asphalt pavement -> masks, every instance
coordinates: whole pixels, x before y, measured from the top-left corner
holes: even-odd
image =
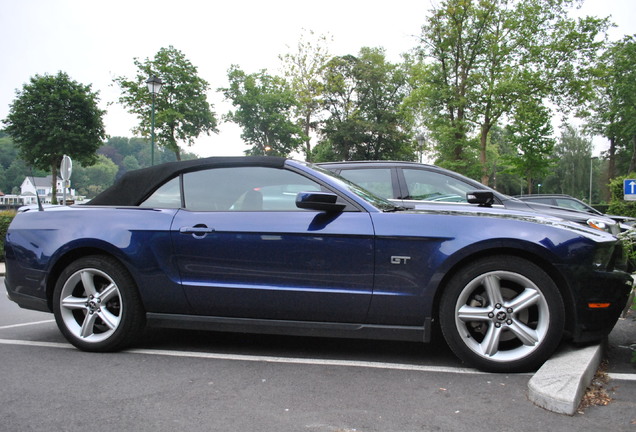
[[[636,381],[636,363],[632,362],[633,351],[636,347],[636,312],[631,310],[626,317],[620,319],[607,339],[604,343],[583,347],[577,347],[565,343],[532,377],[528,383],[528,398],[538,406],[557,413],[571,415],[575,414],[585,393],[586,389],[593,380],[601,362],[604,358],[608,359],[607,373],[610,379]],[[5,264],[0,261],[0,277],[5,276]]]

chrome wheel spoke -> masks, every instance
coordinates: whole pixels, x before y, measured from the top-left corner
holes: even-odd
[[[502,332],[502,329],[493,325],[490,325],[484,339],[480,345],[484,354],[488,356],[492,356],[496,354],[499,350],[500,337]]]
[[[90,271],[85,270],[81,272],[81,280],[85,291],[88,297],[91,295],[96,296],[98,293],[94,283],[94,274]]]
[[[492,305],[503,304],[504,300],[501,291],[501,286],[499,277],[493,275],[489,275],[484,277],[483,282],[488,298]]]
[[[532,306],[537,304],[541,298],[541,294],[535,289],[530,288],[526,288],[523,292],[516,297],[510,301],[506,303],[506,306],[514,309],[517,313]]]
[[[110,285],[106,287],[103,291],[99,293],[99,297],[103,304],[115,297],[119,295],[119,291],[116,285],[112,283]]]
[[[88,299],[84,298],[71,296],[68,296],[62,300],[61,305],[62,308],[70,310],[87,309],[86,303]]]
[[[474,307],[466,305],[463,305],[459,310],[457,315],[459,319],[465,322],[476,321],[490,321],[488,314],[490,311],[490,309],[478,307]]]
[[[97,314],[99,317],[108,328],[112,330],[116,329],[120,321],[120,317],[113,314],[103,307]]]
[[[536,345],[539,341],[539,337],[536,331],[520,322],[518,320],[514,320],[512,324],[507,328],[513,332],[518,339],[526,346],[532,346]]]
[[[92,336],[94,334],[94,330],[95,322],[98,314],[92,313],[87,313],[84,318],[80,331],[80,337],[85,338]]]

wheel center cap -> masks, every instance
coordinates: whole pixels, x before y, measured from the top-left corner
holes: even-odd
[[[87,303],[87,307],[90,313],[93,313],[100,309],[99,308],[99,303],[93,300],[91,300]]]
[[[501,321],[505,321],[507,318],[507,314],[505,312],[501,311],[499,312],[497,312],[496,317],[497,320]]]

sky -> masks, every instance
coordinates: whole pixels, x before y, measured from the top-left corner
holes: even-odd
[[[154,0],[0,0],[0,120],[5,119],[18,90],[34,76],[66,72],[73,80],[92,86],[92,91],[99,91],[100,107],[108,112],[104,118],[107,135],[131,137],[138,120],[117,102],[121,90],[112,82],[115,76],[133,77],[137,71],[132,60],[152,58],[160,48],[171,46],[181,51],[198,69],[199,75],[211,84],[208,99],[219,118],[233,107],[215,89],[227,86],[227,71],[233,63],[249,74],[266,68],[272,75],[280,72],[279,56],[294,51],[301,36],[309,31],[330,37],[329,52],[333,55],[357,54],[362,47],[384,47],[388,60],[398,62],[402,54],[417,46],[419,32],[436,0],[322,0],[318,2],[304,2],[296,0],[182,0],[178,1]],[[636,0],[586,0],[576,15],[610,16],[617,26],[609,32],[610,39],[617,40],[628,34],[636,34]],[[186,149],[202,156],[242,155],[247,148],[241,141],[239,127],[221,122],[218,134],[200,136],[193,147]],[[600,152],[605,143],[594,140]]]

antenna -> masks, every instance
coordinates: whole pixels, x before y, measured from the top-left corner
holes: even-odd
[[[33,175],[32,167],[29,167],[30,174],[31,180],[33,183],[35,190],[36,199],[38,204],[38,211],[44,211],[37,189],[37,187],[34,176]]]

